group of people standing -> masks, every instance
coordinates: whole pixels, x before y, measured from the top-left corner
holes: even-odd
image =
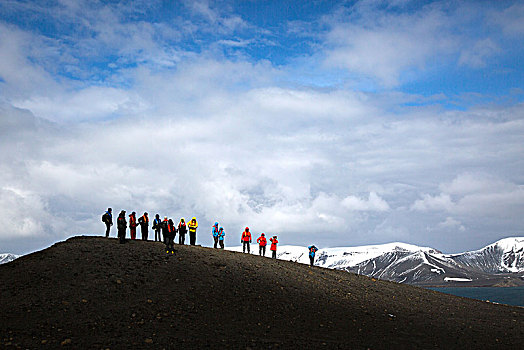
[[[250,245],[252,242],[252,237],[248,227],[246,227],[241,236],[241,243],[243,247],[243,253],[247,252],[250,253]],[[256,240],[259,245],[259,256],[265,256],[267,243],[267,240],[264,233],[261,233],[260,237]],[[278,243],[277,237],[276,235],[269,239],[271,243],[270,249],[272,252],[272,258],[276,258],[277,245]]]
[[[221,249],[224,249],[224,244],[225,232],[223,228],[224,227],[219,227],[218,221],[217,223],[216,221],[212,228],[212,234],[214,241],[214,248],[217,248],[217,244],[219,244]]]
[[[164,242],[168,250],[174,253],[173,244],[177,233],[179,233],[179,244],[185,244],[185,236],[189,232],[190,245],[196,245],[196,235],[198,223],[194,216],[186,226],[185,218],[181,218],[177,226],[175,226],[174,222],[166,216],[162,221],[160,215],[156,214],[152,224],[152,228],[155,233],[154,241]],[[132,240],[136,240],[136,229],[139,225],[141,229],[141,236],[142,240],[148,240],[149,222],[148,212],[145,212],[137,221],[136,216],[136,212],[133,211],[129,216],[129,224],[130,236]],[[117,219],[117,230],[120,243],[125,243],[126,232],[128,227],[128,223],[126,219],[126,211],[122,210]],[[109,238],[110,229],[113,224],[112,208],[109,208],[102,216],[102,220],[106,226],[106,232],[105,236]]]
[[[140,225],[141,228],[142,240],[148,240],[149,219],[147,211],[138,220],[138,224],[136,217],[136,212],[133,211],[129,216],[129,223],[130,233],[131,239],[136,240],[136,228]],[[125,241],[126,232],[128,225],[125,217],[126,211],[122,210],[119,215],[117,219],[117,226],[118,238],[120,239],[120,243],[124,243]],[[108,208],[108,209],[102,216],[102,222],[104,222],[106,226],[106,231],[105,236],[109,238],[110,229],[113,224],[113,219],[112,208]]]
[[[163,242],[166,246],[166,253],[174,254],[174,242],[177,232],[179,236],[178,244],[185,245],[185,236],[189,232],[190,245],[196,245],[196,235],[198,223],[194,216],[187,225],[185,219],[181,218],[177,226],[166,215],[162,221],[159,214],[156,214],[152,224],[152,228],[155,233],[154,241]],[[136,240],[136,229],[139,225],[141,229],[141,240],[148,240],[149,219],[147,211],[137,220],[134,210],[129,216],[129,223],[130,235],[132,240]],[[212,234],[214,241],[214,248],[224,249],[225,230],[216,221],[212,228]],[[121,244],[125,243],[126,232],[128,225],[125,215],[126,211],[122,210],[117,219],[117,229],[119,241]],[[241,236],[241,242],[243,249],[243,253],[250,253],[250,245],[253,241],[249,227],[246,227]],[[102,221],[106,226],[106,231],[105,236],[109,238],[110,229],[113,224],[112,208],[109,208],[102,216]],[[266,251],[266,247],[268,243],[264,233],[263,233],[256,239],[259,246],[259,256],[265,256]],[[277,248],[278,240],[276,235],[269,239],[271,243],[270,250],[272,253],[272,258],[277,259]],[[318,249],[313,245],[308,247],[311,267],[313,266],[315,254]]]
[[[186,224],[185,218],[181,218],[177,226],[175,226],[174,222],[166,216],[161,221],[159,214],[156,214],[155,219],[153,222],[152,229],[155,230],[155,241],[174,242],[177,232],[179,235],[179,244],[185,244],[185,237],[188,232],[191,246],[196,244],[196,232],[198,227],[198,223],[195,217],[192,218],[189,223]]]

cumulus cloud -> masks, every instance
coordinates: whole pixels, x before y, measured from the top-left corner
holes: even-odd
[[[2,209],[0,212],[0,219],[7,229],[2,234],[2,238],[24,237],[27,238],[32,236],[36,233],[41,233],[45,232],[44,226],[49,216],[46,212],[45,205],[42,200],[37,194],[27,191],[21,189],[5,186],[0,189],[0,206]]]
[[[41,92],[42,87],[53,90],[58,87],[51,74],[42,67],[34,62],[29,58],[32,51],[36,52],[45,51],[47,45],[40,39],[29,33],[12,26],[0,22],[0,86],[7,91],[2,93],[3,96],[26,97]]]
[[[446,219],[438,224],[439,227],[454,229],[458,229],[459,231],[464,232],[466,229],[462,224],[461,222],[451,217],[446,217]]]
[[[496,137],[516,133],[514,120],[494,124],[490,121],[469,121],[462,126],[443,120],[412,120],[387,122],[387,112],[382,111],[384,117],[371,120],[364,118],[370,109],[379,114],[373,101],[359,99],[346,93],[311,91],[252,89],[242,93],[223,91],[219,93],[223,109],[213,112],[205,100],[216,96],[211,91],[203,95],[203,103],[190,107],[181,101],[173,100],[173,106],[182,106],[168,113],[168,101],[161,113],[148,118],[138,115],[74,125],[37,126],[39,120],[27,112],[5,108],[1,120],[11,120],[11,130],[25,132],[25,140],[34,140],[36,148],[19,149],[17,157],[3,163],[4,184],[29,191],[30,197],[6,196],[2,205],[21,208],[15,215],[24,217],[34,224],[24,226],[25,234],[40,235],[40,230],[55,232],[55,226],[46,226],[47,221],[57,223],[63,235],[100,231],[99,214],[106,206],[178,216],[198,216],[204,227],[218,219],[230,233],[232,242],[237,231],[248,224],[253,230],[279,233],[290,243],[304,243],[321,238],[321,243],[341,245],[359,242],[406,239],[413,242],[417,234],[409,233],[424,222],[424,215],[440,212],[462,223],[457,225],[433,223],[434,227],[445,230],[466,228],[470,220],[481,220],[478,216],[504,219],[522,208],[522,191],[520,187],[498,177],[464,173],[446,182],[431,181],[449,174],[449,167],[476,165],[480,158],[461,150],[488,147],[500,157],[511,160],[519,139]],[[312,100],[322,103],[325,108],[308,107]],[[504,161],[507,172],[519,165]],[[34,206],[25,205],[23,198],[34,198]],[[484,162],[496,162],[500,160],[487,154]],[[21,230],[3,233],[4,240]],[[14,138],[3,142],[12,147],[17,143]],[[429,191],[417,199],[417,192],[422,189]],[[500,144],[483,145],[490,138]],[[403,207],[411,207],[411,214],[403,212]],[[501,209],[492,210],[494,200]],[[203,230],[202,243],[208,238]],[[442,193],[428,194],[433,189]],[[17,118],[5,118],[15,113]]]
[[[433,196],[425,194],[422,199],[416,200],[414,204],[412,205],[411,209],[414,210],[424,211],[433,210],[438,210],[451,211],[454,206],[450,196],[446,194],[440,194],[437,196]]]
[[[374,192],[370,192],[367,200],[354,196],[348,196],[342,201],[342,205],[351,210],[362,211],[386,211],[390,209],[386,201],[379,196]]]
[[[448,28],[449,21],[445,12],[437,6],[427,6],[414,13],[410,13],[399,15],[384,11],[378,2],[375,7],[372,2],[361,2],[349,10],[345,9],[330,21],[332,28],[328,34],[326,43],[329,47],[326,58],[326,64],[345,68],[352,72],[376,78],[383,86],[390,87],[398,85],[400,80],[400,74],[411,69],[423,69],[429,57],[436,55],[448,56],[455,48],[457,41],[450,32]]]
[[[417,79],[417,77],[440,66],[459,64],[471,68],[477,69],[486,67],[487,61],[500,54],[504,50],[498,43],[504,43],[507,35],[517,34],[522,26],[518,19],[523,7],[515,4],[509,8],[501,10],[495,7],[474,5],[469,3],[451,3],[444,1],[438,1],[415,7],[412,2],[360,1],[347,6],[341,6],[338,12],[325,18],[324,23],[330,28],[324,39],[324,64],[328,67],[342,68],[348,72],[349,79],[356,81],[369,79],[375,82],[372,86],[390,89]],[[473,34],[481,21],[485,21],[486,16],[493,25],[488,31]],[[502,28],[504,34],[500,35],[496,27]]]
[[[135,115],[147,109],[146,103],[135,93],[109,87],[89,87],[81,90],[67,92],[54,96],[36,96],[32,98],[19,100],[14,103],[16,107],[32,111],[43,118],[54,121],[68,121],[66,122],[93,120],[100,118],[104,119],[124,115]]]
[[[475,216],[481,215],[488,216],[497,216],[502,217],[515,214],[524,208],[524,187],[520,185],[515,184],[491,177],[487,177],[483,175],[474,175],[469,173],[457,176],[451,183],[440,184],[440,188],[444,190],[439,194],[434,196],[427,194],[413,203],[411,209],[421,211],[443,211],[462,215]]]

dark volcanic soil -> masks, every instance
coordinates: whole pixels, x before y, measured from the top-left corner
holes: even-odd
[[[406,285],[376,280],[340,271],[330,270],[250,255],[199,247],[176,246],[176,256],[167,256],[161,243],[134,241],[121,246],[115,238],[77,237],[0,266],[0,348],[94,348],[98,349],[151,348],[226,348],[257,349],[303,348],[386,349],[397,348],[450,349],[521,348],[524,340],[524,309],[460,298]]]

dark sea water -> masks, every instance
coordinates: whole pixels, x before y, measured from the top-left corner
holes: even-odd
[[[483,300],[488,300],[493,302],[524,307],[524,286],[519,287],[509,287],[505,288],[489,287],[465,287],[455,288],[451,287],[433,288],[428,288],[430,289],[441,292],[474,299]]]

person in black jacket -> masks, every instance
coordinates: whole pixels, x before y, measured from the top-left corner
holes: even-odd
[[[149,221],[148,214],[146,211],[138,220],[139,224],[141,228],[142,240],[148,241],[148,227]]]
[[[168,240],[167,238],[168,236],[168,220],[167,216],[166,216],[160,225],[161,230],[163,238],[163,243],[166,244],[167,244]]]
[[[159,243],[160,242],[162,241],[161,234],[161,232],[162,222],[158,213],[157,215],[156,213],[155,218],[153,221],[152,229],[155,230],[155,242],[156,242],[158,238]]]
[[[184,245],[185,243],[185,236],[187,232],[187,226],[184,218],[181,218],[181,219],[178,225],[179,239],[179,243],[180,245]]]
[[[119,240],[120,244],[121,244],[125,243],[125,239],[127,226],[127,222],[125,216],[126,211],[122,210],[119,215],[118,219],[117,220],[117,227]]]
[[[174,224],[171,218],[170,220],[169,218],[167,226],[166,248],[166,253],[169,253],[174,254],[174,240],[176,236],[177,229]]]

